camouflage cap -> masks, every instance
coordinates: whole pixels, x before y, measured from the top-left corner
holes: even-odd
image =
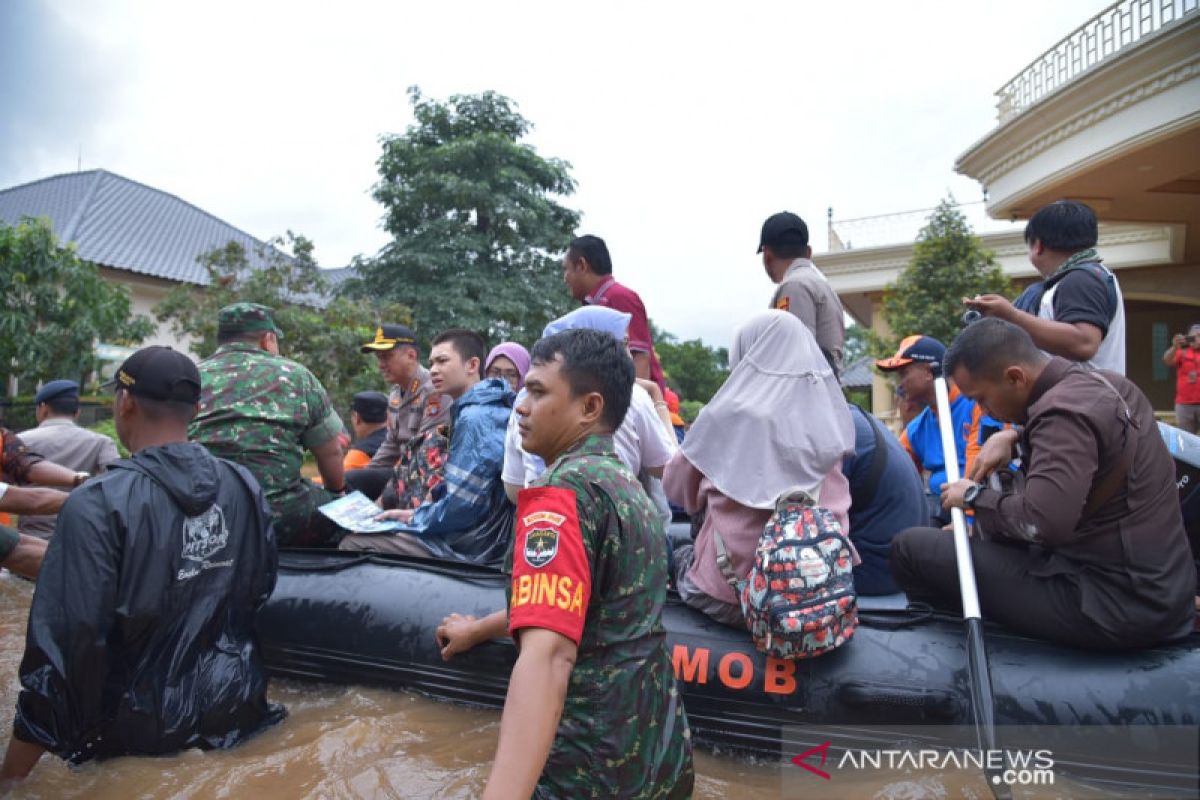
[[[234,334],[256,332],[272,332],[282,339],[283,331],[274,323],[272,308],[259,304],[242,302],[229,305],[220,309],[218,313],[218,334]]]

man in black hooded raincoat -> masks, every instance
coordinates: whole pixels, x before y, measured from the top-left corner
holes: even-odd
[[[186,429],[199,399],[200,381],[196,366],[185,356],[165,347],[140,349],[121,366],[115,381],[114,416],[119,437],[134,456],[111,464],[109,471],[73,492],[64,505],[44,561],[31,609],[13,734],[0,777],[9,780],[26,776],[46,749],[72,763],[122,755],[158,755],[190,748],[228,748],[283,717],[284,710],[266,701],[267,680],[255,632],[256,615],[274,588],[277,560],[269,514],[258,485],[245,469],[212,456],[201,446],[186,442]]]

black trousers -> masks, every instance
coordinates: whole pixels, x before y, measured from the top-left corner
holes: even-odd
[[[1128,649],[1131,643],[1100,628],[1082,612],[1079,586],[1072,575],[1035,576],[1028,572],[1035,559],[1028,547],[1020,544],[970,538],[970,544],[982,616],[985,621],[997,622],[1019,633],[1077,647],[1105,650]],[[953,536],[949,531],[930,528],[910,528],[896,536],[891,545],[890,562],[892,574],[909,599],[962,613]]]
[[[345,473],[345,481],[348,491],[360,491],[370,499],[375,501],[382,494],[393,473],[393,469],[388,467],[365,467],[357,469],[350,470]]]

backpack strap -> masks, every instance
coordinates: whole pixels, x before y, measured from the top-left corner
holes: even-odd
[[[712,529],[716,556],[716,562],[722,576],[733,589],[735,594],[739,593],[739,586],[742,582],[735,574],[725,542],[714,524]],[[807,506],[817,506],[818,502],[820,485],[811,492],[798,489],[786,492],[776,500],[776,510],[787,503],[797,501]]]
[[[719,532],[714,525],[713,530],[714,543],[716,550],[716,563],[723,577],[737,595],[739,581],[733,569],[731,560],[729,557],[726,546]]]
[[[1079,270],[1083,270],[1105,284],[1108,304],[1108,318],[1110,322],[1115,318],[1119,306],[1114,274],[1098,261],[1087,261],[1070,266],[1065,271],[1046,280],[1043,284],[1043,292],[1052,287],[1062,280],[1070,273]],[[1040,305],[1041,292],[1038,297]]]
[[[874,499],[888,461],[887,444],[880,430],[880,423],[859,406],[855,405],[856,409],[865,416],[874,436],[875,449],[869,473],[865,484],[861,491],[861,506],[868,506]]]

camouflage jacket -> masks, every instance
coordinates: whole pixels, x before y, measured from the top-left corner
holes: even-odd
[[[293,361],[266,352],[253,345],[236,342],[224,345],[199,365],[202,387],[199,413],[189,427],[189,438],[203,445],[216,456],[241,464],[255,476],[272,508],[283,508],[306,497],[310,486],[301,476],[304,450],[321,446],[342,431],[343,425],[322,385],[308,369]]]
[[[0,436],[2,436],[2,446],[0,446],[0,481],[22,485],[29,483],[29,469],[44,458],[29,450],[24,441],[12,430],[5,428],[0,428]]]
[[[417,434],[424,434],[449,421],[449,410],[453,402],[451,396],[434,392],[428,371],[419,365],[417,372],[408,386],[393,385],[389,395],[386,438],[371,460],[369,467],[392,467],[396,465],[403,453],[405,444]]]
[[[668,577],[665,534],[660,517],[638,481],[616,457],[611,436],[590,436],[560,456],[525,493],[541,487],[555,487],[572,491],[590,579],[590,593],[560,725],[536,791],[536,797],[607,798],[690,798],[694,779],[689,727],[666,644],[662,616]],[[521,557],[535,565],[552,563],[556,553],[539,552],[533,538],[546,532],[523,528],[518,511],[518,541],[507,563]],[[514,576],[508,591],[510,621],[521,618],[516,606],[540,601],[536,574],[532,593]],[[546,511],[531,515],[544,520]],[[560,552],[560,561],[570,553]]]

